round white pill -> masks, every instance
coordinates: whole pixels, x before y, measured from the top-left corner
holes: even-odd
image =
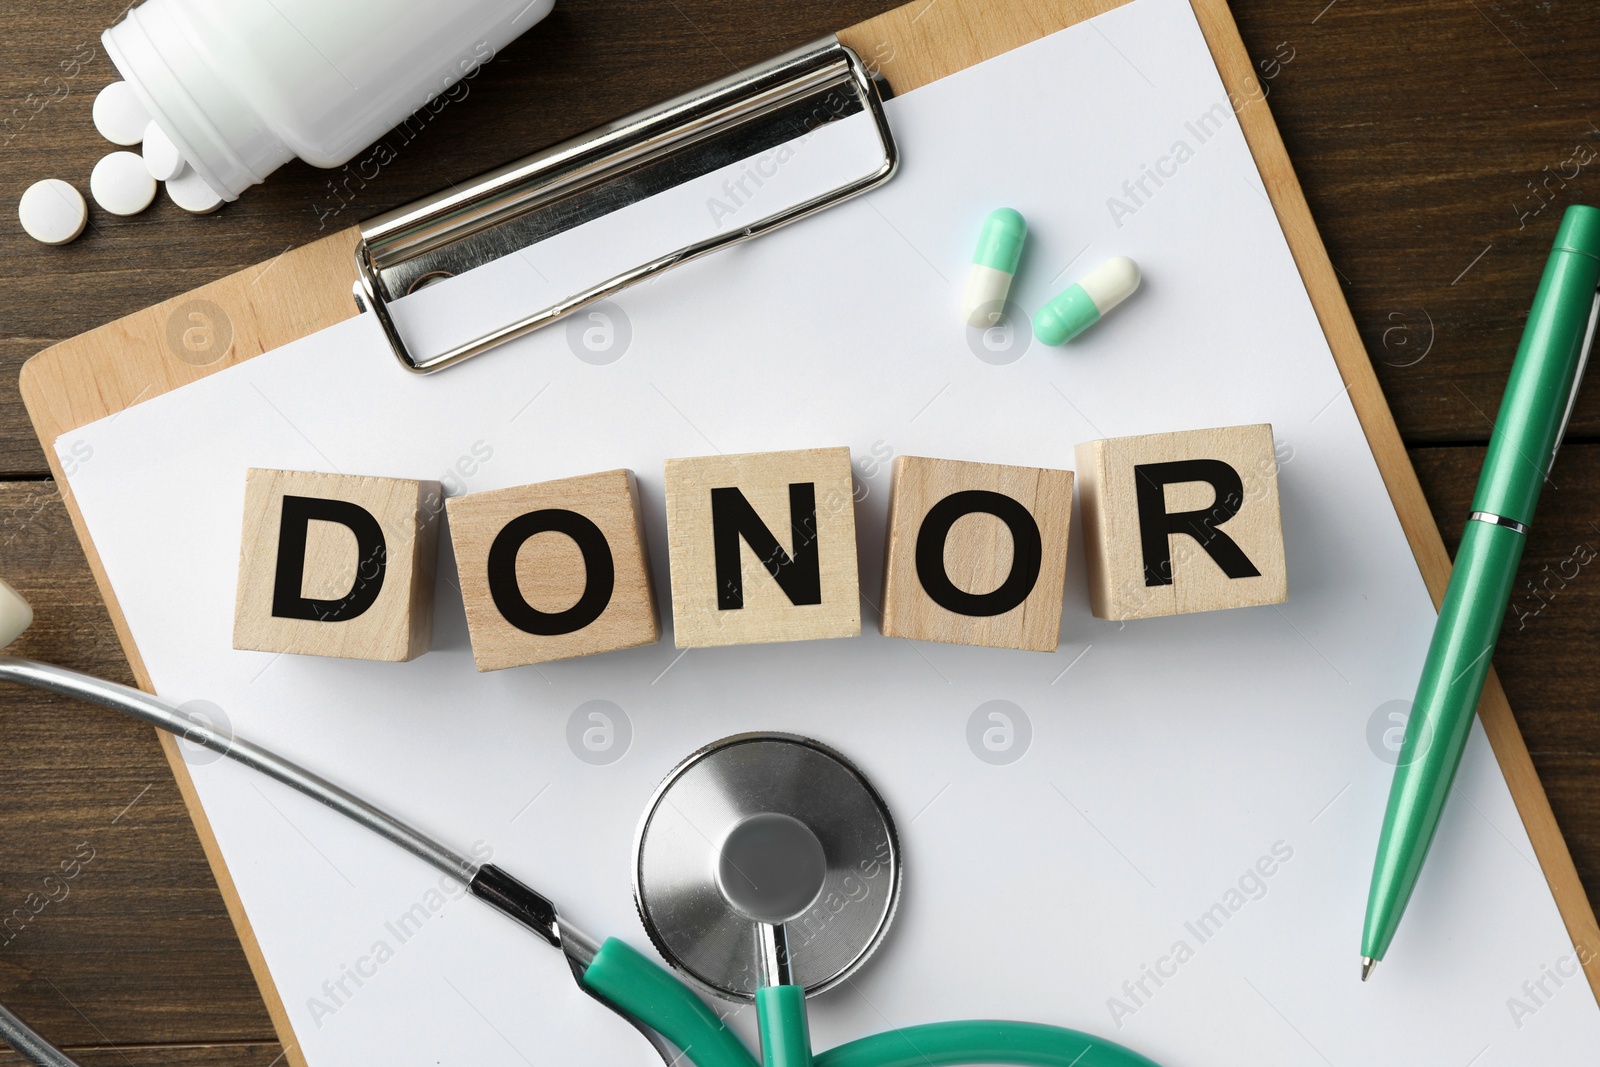
[[[0,580],[0,649],[9,645],[29,627],[33,620],[33,612],[27,601],[13,588],[3,580]]]
[[[67,182],[59,179],[45,179],[31,185],[20,199],[18,212],[21,224],[30,237],[48,245],[63,245],[75,239],[84,229],[88,216],[86,204],[81,194]]]
[[[178,148],[162,131],[153,119],[148,123],[143,136],[142,154],[147,170],[156,181],[168,181],[177,177],[184,170],[186,163]]]
[[[95,202],[105,210],[115,215],[128,216],[141,212],[151,204],[156,192],[156,182],[145,167],[142,157],[132,152],[118,151],[104,156],[93,168],[90,179],[90,191]]]
[[[101,135],[114,144],[125,146],[139,144],[151,119],[131,86],[123,81],[115,81],[106,86],[96,97],[92,109],[93,123]]]
[[[194,214],[205,214],[217,210],[223,203],[222,197],[215,192],[195,170],[186,167],[178,176],[166,183],[166,190],[170,199],[181,209]]]

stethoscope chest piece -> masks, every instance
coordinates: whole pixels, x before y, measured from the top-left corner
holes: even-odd
[[[789,979],[812,996],[844,980],[870,956],[884,936],[895,911],[901,879],[901,853],[889,809],[861,772],[841,755],[815,741],[786,734],[743,734],[719,741],[690,756],[665,778],[646,808],[636,836],[633,861],[636,904],[647,933],[668,963],[718,996],[749,1001],[760,983],[761,929],[779,930]]]

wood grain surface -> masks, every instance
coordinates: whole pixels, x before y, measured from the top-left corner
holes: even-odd
[[[1511,359],[1559,212],[1572,202],[1600,202],[1600,7],[1576,2],[1242,0],[1232,10],[1352,312],[1445,539],[1453,550]],[[128,682],[132,678],[16,391],[21,361],[52,343],[283,252],[505,160],[884,10],[888,0],[829,0],[776,4],[562,0],[553,16],[480,72],[467,99],[442,110],[375,177],[292,165],[217,215],[190,219],[166,201],[130,220],[93,215],[93,228],[66,249],[43,249],[0,220],[0,571],[34,603],[39,619],[15,651]],[[0,951],[0,998],[54,1040],[93,1063],[271,1064],[282,1053],[161,751],[147,728],[64,701],[9,692],[0,708],[0,902],[16,907],[85,842],[96,857]],[[1583,881],[1593,897],[1600,883],[1600,561],[1576,564],[1600,547],[1600,389],[1590,389],[1579,405],[1529,543],[1496,666]],[[93,94],[113,76],[97,37],[124,5],[100,0],[55,6],[2,0],[7,57],[0,74],[0,186],[8,205],[35,179],[56,175],[83,186],[94,161],[108,150],[88,121]]]
[[[127,1045],[73,1049],[72,1056],[84,1067],[276,1067],[284,1061],[281,1047],[274,1043],[249,1042],[233,1044],[175,1045]],[[20,1056],[8,1049],[0,1051],[0,1067],[26,1064]]]

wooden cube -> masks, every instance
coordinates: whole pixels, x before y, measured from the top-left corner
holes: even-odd
[[[857,636],[861,630],[852,478],[849,449],[840,447],[782,452],[676,459],[665,462],[665,481],[675,644],[684,648]]]
[[[1268,424],[1096,440],[1076,446],[1092,612],[1100,618],[1121,620],[1278,603],[1286,599],[1287,586],[1273,434]]]
[[[447,508],[475,662],[481,672],[651,644],[660,639],[660,624],[651,580],[635,476],[627,469],[582,476],[450,498]]]
[[[889,509],[882,606],[882,632],[887,636],[1043,652],[1055,652],[1059,642],[1074,476],[1070,471],[901,456],[895,460]]]
[[[234,636],[234,648],[396,662],[414,659],[430,648],[440,495],[438,482],[320,473],[251,469],[247,477]]]

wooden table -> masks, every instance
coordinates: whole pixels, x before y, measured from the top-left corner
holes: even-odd
[[[1444,535],[1454,549],[1516,343],[1560,212],[1570,203],[1600,200],[1600,6],[1509,0],[1308,0],[1292,3],[1240,0],[1233,9],[1357,322]],[[375,176],[290,166],[216,215],[191,219],[165,201],[132,220],[93,215],[93,228],[67,249],[45,249],[22,235],[10,206],[32,180],[57,175],[86,189],[89,169],[107,149],[89,122],[93,95],[114,76],[97,36],[123,9],[116,0],[49,6],[0,0],[8,52],[0,77],[0,182],[8,207],[0,228],[0,573],[33,601],[38,621],[12,651],[126,681],[132,680],[16,390],[21,362],[45,346],[246,266],[509,159],[884,10],[888,0],[814,0],[785,4],[738,4],[713,0],[562,0],[550,19],[506,50]],[[0,911],[29,917],[0,933],[0,1000],[88,1064],[269,1066],[282,1054],[167,767],[148,727],[60,701],[7,690],[0,708]],[[1530,540],[1496,664],[1590,895],[1600,892],[1600,387],[1581,398]],[[60,864],[93,851],[93,859],[70,882],[44,881]]]

